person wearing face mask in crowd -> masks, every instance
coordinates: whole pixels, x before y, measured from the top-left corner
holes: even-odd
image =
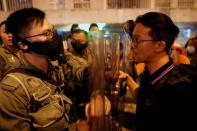
[[[21,56],[20,61],[24,65],[19,68],[14,69],[3,77],[3,78],[0,82],[0,130],[12,130],[19,131],[40,130],[57,131],[68,130],[73,131],[88,130],[88,124],[86,121],[75,123],[69,123],[69,117],[70,107],[72,103],[70,99],[65,95],[64,95],[61,87],[62,81],[57,80],[55,72],[59,68],[55,68],[50,62],[58,58],[60,54],[61,46],[56,32],[53,27],[48,21],[45,17],[45,13],[39,9],[33,8],[25,8],[14,12],[7,18],[6,25],[6,31],[11,33],[13,36],[13,45],[24,53]],[[94,103],[104,105],[102,100],[98,97],[96,97],[87,105],[86,110],[87,118],[93,116],[97,117],[104,112],[93,112],[94,108]],[[107,109],[105,113],[109,112],[110,105],[104,109]],[[110,104],[108,100],[105,105]]]
[[[75,108],[74,107],[75,112],[77,112],[73,118],[74,121],[78,119],[79,118],[84,118],[84,113],[82,113],[84,109],[85,105],[90,98],[90,93],[88,87],[88,82],[89,68],[92,66],[93,62],[93,53],[88,43],[88,36],[87,32],[83,30],[77,29],[72,32],[71,39],[71,43],[67,44],[64,52],[65,58],[65,64],[63,64],[65,81],[66,88],[64,88],[67,95],[73,100]]]
[[[71,40],[72,33],[76,30],[80,29],[79,26],[79,24],[72,24],[70,31],[68,35],[65,35],[65,37],[63,41],[64,47],[66,48],[67,47],[67,43],[70,43],[72,39]]]
[[[0,78],[3,77],[3,76],[5,73],[13,68],[18,67],[21,65],[20,61],[18,60],[20,56],[20,54],[19,50],[14,47],[12,43],[12,34],[8,32],[6,32],[5,27],[6,21],[4,21],[0,23],[0,36],[2,43],[1,47],[0,48]]]

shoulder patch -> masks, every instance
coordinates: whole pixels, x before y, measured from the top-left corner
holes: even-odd
[[[26,86],[23,82],[23,80],[21,80],[19,76],[21,74],[19,73],[9,73],[11,74],[7,74],[6,77],[8,77],[13,78],[16,82],[17,80],[18,86],[21,85],[21,86],[24,90],[27,96],[29,101],[31,100],[31,99],[30,95]]]
[[[15,90],[16,89],[20,86],[20,83],[15,79],[6,75],[1,81],[1,84],[8,86],[6,87],[11,87]]]

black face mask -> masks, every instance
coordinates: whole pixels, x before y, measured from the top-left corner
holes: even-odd
[[[60,36],[59,37],[55,31],[53,38],[49,40],[41,42],[30,42],[26,40],[21,40],[21,42],[27,45],[28,45],[28,49],[27,52],[32,52],[43,55],[47,56],[49,59],[53,61],[53,60],[57,60],[58,59],[63,48],[62,40]]]
[[[83,44],[82,44],[79,42],[71,42],[72,46],[77,53],[82,53],[82,51],[89,45],[87,43]]]

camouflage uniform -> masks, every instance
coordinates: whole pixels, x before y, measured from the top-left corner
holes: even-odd
[[[85,103],[89,101],[90,97],[90,93],[88,87],[88,80],[89,68],[93,63],[93,53],[89,45],[88,46],[88,47],[83,50],[81,54],[77,53],[76,53],[71,44],[72,43],[67,43],[65,52],[64,53],[65,56],[63,57],[67,60],[65,60],[66,63],[61,66],[63,66],[65,81],[65,85],[64,92],[71,98],[74,103],[76,107],[76,109],[84,108]],[[85,116],[84,115],[84,114],[81,112],[80,112],[78,114],[80,118]]]
[[[16,69],[9,73],[1,80],[0,85],[0,130],[18,130],[22,131],[33,130],[42,130],[53,131],[72,130],[76,130],[74,124],[69,123],[68,115],[70,110],[71,100],[63,94],[60,88],[61,83],[56,81],[50,76],[56,76],[54,70],[55,69],[57,70],[57,68],[52,68],[50,66],[48,73],[44,73],[28,63],[29,62],[22,55],[20,59],[24,66],[22,69]]]
[[[0,47],[0,79],[4,73],[9,70],[16,67],[20,67],[21,64],[18,57],[8,50],[3,47]]]

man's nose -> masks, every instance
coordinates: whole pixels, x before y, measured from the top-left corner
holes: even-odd
[[[9,37],[13,37],[14,36],[10,33],[7,33]]]

